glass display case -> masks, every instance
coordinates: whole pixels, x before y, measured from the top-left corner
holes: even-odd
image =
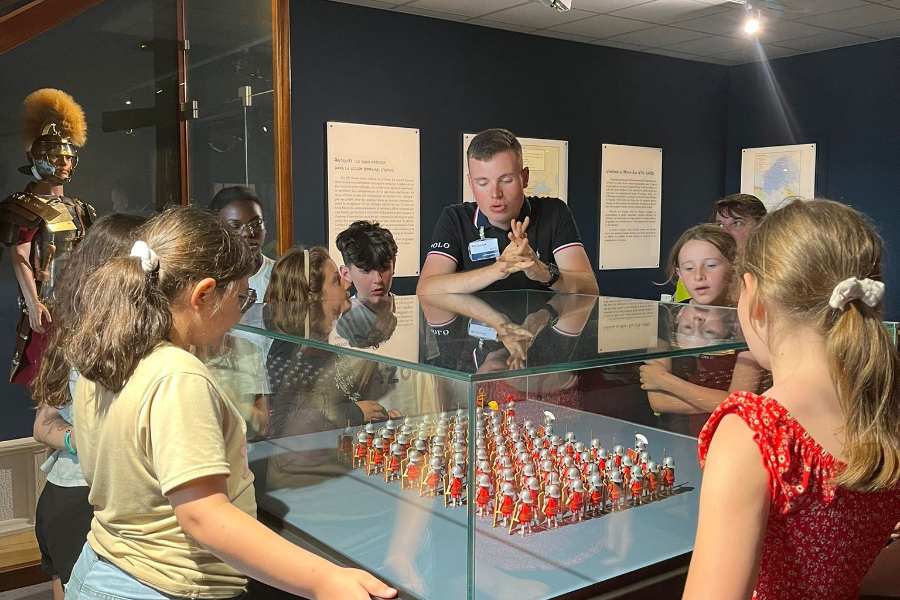
[[[695,437],[713,406],[727,395],[743,344],[734,310],[614,298],[535,292],[499,292],[479,294],[340,300],[293,305],[257,305],[208,362],[225,388],[232,394],[248,422],[250,468],[255,472],[260,519],[291,539],[343,563],[374,572],[409,598],[534,598],[587,597],[624,589],[646,589],[684,571],[695,536],[701,479]]]

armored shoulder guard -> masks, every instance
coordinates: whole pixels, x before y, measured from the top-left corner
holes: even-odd
[[[93,225],[97,218],[97,213],[93,206],[80,200],[73,198],[71,198],[78,208],[84,222],[84,225],[86,229]]]

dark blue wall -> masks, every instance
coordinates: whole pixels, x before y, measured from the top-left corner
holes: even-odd
[[[816,195],[848,203],[870,216],[879,227],[887,246],[885,262],[886,318],[900,320],[900,277],[898,255],[900,244],[900,107],[897,92],[900,87],[900,39],[888,40],[775,60],[770,63],[771,72],[759,64],[740,65],[730,69],[726,190],[733,192],[739,188],[741,148],[800,143],[817,143]]]
[[[421,257],[425,255],[441,207],[460,201],[461,134],[501,125],[524,137],[569,140],[569,202],[592,262],[596,266],[600,143],[663,147],[663,258],[683,230],[706,217],[709,203],[724,193],[728,81],[727,67],[571,42],[319,0],[292,0],[291,19],[295,218],[296,243],[325,243],[325,122],[334,121],[413,127],[421,130]],[[661,271],[604,271],[598,276],[602,293],[620,296],[658,298],[661,288],[652,283],[664,279]],[[394,282],[397,292],[412,292],[413,279]]]

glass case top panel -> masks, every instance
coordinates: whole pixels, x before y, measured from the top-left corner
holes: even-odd
[[[258,334],[465,381],[493,380],[516,376],[574,370],[685,355],[722,352],[745,347],[735,309],[642,300],[527,291],[329,300],[306,303],[256,305],[237,328]]]

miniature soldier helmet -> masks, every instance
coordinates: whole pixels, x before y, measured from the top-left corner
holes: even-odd
[[[476,458],[478,461],[487,460],[487,454],[485,449],[483,448],[479,448],[476,453]]]
[[[401,426],[400,430],[403,434],[408,435],[413,431],[413,427],[409,424],[405,423]]]
[[[426,448],[425,440],[419,439],[417,439],[414,446],[417,451],[421,452],[425,452]]]
[[[454,466],[451,473],[453,477],[455,477],[459,478],[463,477],[463,470],[461,466]]]
[[[515,444],[522,443],[520,435],[518,431],[512,431],[510,435],[510,441],[511,441]]]
[[[503,456],[508,456],[508,451],[506,447],[506,446],[502,444],[502,443],[498,445],[497,451],[498,455]]]
[[[592,475],[589,480],[592,487],[597,488],[601,487],[602,483],[602,478],[598,475]]]
[[[523,451],[518,453],[518,458],[519,462],[524,464],[525,463],[529,462],[531,458],[530,454],[526,451]]]
[[[567,469],[572,468],[574,465],[574,459],[568,456],[564,458],[563,463],[563,467]]]
[[[396,429],[396,424],[394,420],[390,419],[385,423],[385,427],[390,430],[392,430],[392,431]]]
[[[549,482],[552,485],[559,485],[560,483],[560,477],[558,473],[554,471],[550,473]]]
[[[432,441],[432,444],[436,446],[444,446],[444,438],[439,435],[435,435]]]
[[[550,437],[554,436],[553,435],[553,429],[552,425],[548,424],[545,424],[544,431],[545,436]]]
[[[591,440],[591,448],[597,449],[601,448],[600,441],[598,438],[595,438]]]
[[[422,461],[422,457],[421,453],[416,450],[414,450],[409,453],[409,458],[410,462],[414,463],[418,463]]]
[[[404,446],[408,444],[408,437],[404,434],[400,433],[402,434],[397,435],[396,442]]]
[[[591,463],[589,469],[589,475],[593,476],[594,475],[599,475],[600,473],[599,466],[595,463]]]
[[[599,459],[606,460],[608,459],[608,453],[606,449],[602,447],[600,447],[597,453]]]
[[[620,457],[624,455],[624,447],[621,445],[617,445],[613,447],[613,452],[616,456],[620,456]]]
[[[630,456],[625,456],[622,460],[622,465],[627,467],[631,467],[633,466],[633,462]]]
[[[379,449],[379,450],[383,449],[383,442],[382,438],[375,438],[374,442],[373,443],[373,447]]]
[[[546,448],[541,450],[539,456],[541,460],[549,460],[551,456],[550,451]]]
[[[615,483],[622,483],[622,474],[619,470],[615,470],[611,472],[610,476],[610,480]]]
[[[401,455],[403,451],[401,444],[397,443],[393,443],[395,444],[392,444],[390,449],[393,455]]]
[[[446,431],[449,427],[449,422],[447,419],[443,418],[438,421],[438,428],[444,429]]]
[[[440,457],[434,456],[430,461],[430,466],[434,469],[438,469],[442,467],[442,461]]]
[[[523,471],[523,476],[528,477],[533,477],[535,473],[534,468],[531,464],[528,464],[524,466]]]
[[[632,473],[632,479],[635,480],[640,480],[644,478],[644,475],[642,471],[638,470],[636,470],[636,471]]]
[[[344,429],[343,434],[345,436],[351,437],[353,436],[353,432],[352,428],[348,426],[348,427]]]
[[[558,485],[550,485],[547,489],[547,495],[552,498],[556,499],[560,499],[560,490]]]
[[[581,442],[576,442],[574,446],[575,452],[579,454],[579,455],[583,452],[584,452],[585,448],[584,444]]]
[[[532,428],[533,428],[533,422],[530,420],[526,420],[524,423],[524,427],[526,430]]]
[[[433,417],[430,415],[425,415],[421,424],[421,425],[428,426],[432,425],[434,421],[433,422]]]
[[[580,479],[573,481],[572,487],[573,491],[578,492],[582,492],[584,491],[584,487],[582,481]]]
[[[499,447],[504,447],[505,449],[505,439],[502,434],[498,433],[497,432],[494,436],[494,443]]]
[[[575,433],[572,431],[567,431],[565,435],[565,440],[568,442],[574,443],[576,439]]]
[[[531,439],[534,439],[537,433],[537,430],[532,426],[527,426],[524,428],[524,432],[527,437]]]
[[[516,492],[512,483],[507,482],[502,485],[502,494],[507,495],[512,495]]]
[[[512,462],[509,456],[504,455],[500,457],[500,464],[501,468],[509,468],[512,466]]]
[[[453,459],[454,464],[463,464],[465,461],[465,455],[461,453],[458,453],[454,454]]]
[[[548,460],[544,460],[541,464],[541,470],[546,473],[552,471],[553,467],[552,461]]]
[[[580,458],[582,462],[583,463],[588,463],[590,460],[590,454],[586,451],[585,451],[580,454]]]
[[[485,460],[481,461],[480,461],[478,465],[478,469],[484,473],[486,473],[490,471],[490,464]]]
[[[483,474],[478,476],[478,485],[483,486],[489,486],[490,484],[490,478],[487,474]]]
[[[515,444],[515,449],[516,453],[519,453],[527,451],[527,447],[525,443],[521,441],[520,441]]]
[[[405,417],[403,421],[403,425],[406,426],[411,426],[412,422],[412,419],[409,417]]]
[[[467,416],[466,413],[465,409],[460,408],[456,410],[456,415],[457,419],[465,418]]]
[[[427,431],[424,430],[426,429],[419,429],[417,432],[417,440],[422,440],[424,441],[428,439],[428,435]]]
[[[441,412],[439,415],[439,419],[442,420],[447,420],[449,417],[447,412]]]
[[[365,425],[365,429],[364,429],[367,434],[373,434],[373,436],[375,432],[375,428],[372,423],[368,423]]]
[[[436,430],[435,435],[443,438],[447,437],[448,431],[446,426],[438,426]]]
[[[670,456],[668,456],[664,458],[663,466],[666,468],[675,468],[675,464],[674,457]]]
[[[515,470],[511,468],[507,468],[503,470],[503,474],[504,480],[509,481],[514,481],[515,479]]]
[[[483,438],[480,438],[476,440],[476,449],[484,449],[486,448],[486,444]]]
[[[520,492],[519,496],[522,503],[528,504],[532,504],[533,500],[532,496],[530,492],[526,490]]]
[[[649,461],[647,464],[647,470],[650,472],[655,473],[659,473],[660,469],[660,465],[653,461]]]
[[[385,428],[386,429],[383,429],[381,434],[381,438],[386,439],[390,439],[392,436],[392,431]]]
[[[560,440],[559,436],[555,435],[554,435],[550,437],[550,444],[553,446],[558,446],[560,442]]]
[[[485,432],[483,428],[477,428],[475,434],[476,440],[483,440],[485,437]]]
[[[580,479],[580,473],[578,469],[579,468],[573,467],[568,469],[567,474],[568,478],[571,480],[576,480]]]
[[[537,490],[540,488],[540,484],[539,480],[535,477],[529,477],[526,482],[526,486],[531,490]]]
[[[644,451],[640,453],[640,461],[645,464],[650,461],[650,453],[646,451]]]
[[[367,435],[365,431],[359,431],[357,435],[357,438],[359,442],[366,442],[367,440]]]

